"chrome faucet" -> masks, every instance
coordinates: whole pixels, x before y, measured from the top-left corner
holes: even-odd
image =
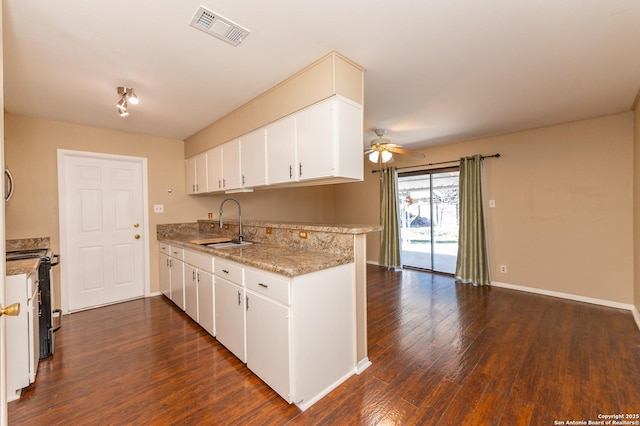
[[[239,218],[239,228],[238,243],[242,243],[243,239],[242,230],[242,217],[241,208],[240,204],[238,200],[234,198],[225,198],[227,199],[223,200],[220,206],[219,213],[219,225],[222,230],[222,228],[224,223],[223,222],[222,213],[223,215],[223,208],[224,204],[228,201],[233,201],[237,204],[238,208]]]

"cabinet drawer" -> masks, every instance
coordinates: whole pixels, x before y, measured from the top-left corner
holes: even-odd
[[[213,273],[213,258],[208,255],[188,250],[184,250],[184,259],[185,263],[192,265],[200,270],[208,272]]]
[[[179,260],[184,260],[184,249],[177,247],[170,246],[170,253],[169,255],[174,258],[181,259]]]
[[[171,246],[168,244],[164,243],[160,243],[159,245],[160,249],[160,252],[165,254],[169,256],[171,255]]]
[[[214,263],[214,273],[217,275],[242,286],[243,285],[243,266],[217,258]]]
[[[247,268],[245,271],[245,286],[251,290],[264,295],[287,305],[290,305],[290,287],[289,283],[286,279],[280,278],[271,274],[268,274]]]

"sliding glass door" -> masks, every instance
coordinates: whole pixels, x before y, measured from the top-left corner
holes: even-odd
[[[398,177],[398,189],[400,210],[402,263],[405,266],[447,273],[455,274],[456,259],[458,244],[459,206],[458,190],[459,186],[459,173],[457,168],[451,168],[416,172],[400,173]]]

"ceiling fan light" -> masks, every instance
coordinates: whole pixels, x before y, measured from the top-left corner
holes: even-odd
[[[126,93],[128,103],[133,104],[135,104],[134,105],[139,103],[139,100],[133,89],[129,89]]]
[[[368,157],[371,162],[376,163],[378,162],[379,156],[379,152],[377,151],[372,151],[369,155]]]
[[[391,160],[393,155],[392,154],[390,151],[386,151],[386,150],[381,153],[382,158],[382,162],[386,163],[387,162]]]

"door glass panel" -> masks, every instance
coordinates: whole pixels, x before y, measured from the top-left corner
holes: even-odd
[[[459,174],[457,170],[449,169],[445,171],[430,171],[400,175],[398,179],[398,189],[400,210],[402,265],[454,274],[455,270],[458,242],[458,229],[459,223],[458,196]]]
[[[398,192],[400,199],[401,242],[402,260],[404,265],[427,269],[432,269],[432,258],[431,253],[432,245],[431,230],[430,175],[423,175],[403,177],[398,177]]]
[[[459,171],[451,172],[432,174],[432,206],[434,215],[433,226],[433,270],[443,272],[455,274],[456,261],[458,246],[459,213],[458,206],[458,195]]]

